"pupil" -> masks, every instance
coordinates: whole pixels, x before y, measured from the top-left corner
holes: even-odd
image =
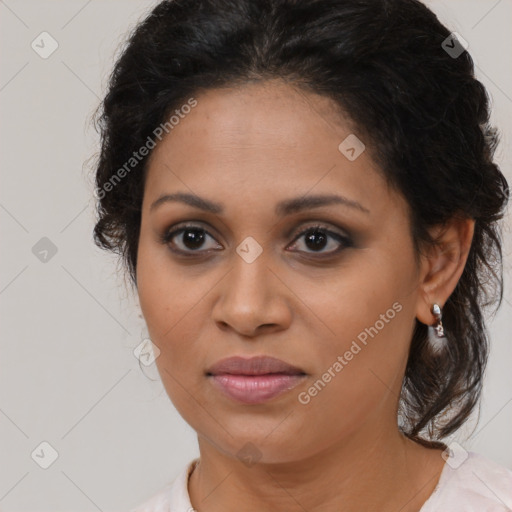
[[[184,243],[188,248],[192,249],[196,249],[200,247],[204,240],[204,233],[199,230],[188,229],[184,233]]]
[[[306,243],[307,245],[310,241],[312,243],[312,247],[308,248],[315,249],[321,249],[325,247],[325,243],[327,238],[322,232],[318,230],[313,230],[306,238]],[[316,236],[318,241],[319,238],[319,243],[315,243],[314,240]]]

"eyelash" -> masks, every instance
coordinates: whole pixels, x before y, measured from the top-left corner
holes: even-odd
[[[293,244],[304,235],[318,231],[334,238],[340,243],[341,247],[335,250],[326,253],[320,252],[305,252],[309,255],[315,255],[316,258],[322,258],[331,257],[345,249],[353,246],[352,240],[347,236],[331,231],[327,226],[320,224],[315,224],[309,226],[297,234],[294,238],[292,244]],[[202,232],[213,238],[214,238],[208,231],[199,225],[193,224],[185,224],[173,229],[166,230],[160,237],[160,243],[167,245],[172,252],[177,253],[186,257],[197,257],[197,255],[209,251],[193,250],[185,251],[171,247],[171,240],[178,235],[183,233],[188,230],[193,230]],[[297,251],[301,253],[306,251]]]

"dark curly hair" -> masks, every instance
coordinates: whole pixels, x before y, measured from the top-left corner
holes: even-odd
[[[400,427],[406,436],[428,446],[444,447],[439,440],[460,428],[478,403],[488,354],[488,339],[483,308],[501,304],[503,292],[501,233],[499,223],[508,200],[508,183],[492,158],[500,136],[489,123],[489,97],[482,83],[475,78],[472,58],[425,5],[416,0],[170,0],[159,3],[132,31],[111,74],[107,93],[96,114],[96,126],[102,137],[95,173],[98,220],[94,228],[94,243],[121,256],[132,282],[136,286],[137,253],[147,161],[151,153],[139,159],[131,172],[119,172],[133,156],[178,107],[206,90],[278,78],[302,91],[329,96],[363,136],[368,151],[387,180],[409,203],[415,255],[436,242],[429,235],[428,228],[444,224],[456,216],[475,220],[474,236],[463,274],[443,309],[443,321],[448,338],[447,351],[439,358],[428,343],[428,326],[416,320],[400,401]]]

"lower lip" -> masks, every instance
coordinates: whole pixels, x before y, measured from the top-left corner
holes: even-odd
[[[256,404],[265,402],[292,389],[302,381],[305,375],[270,374],[262,375],[244,375],[221,374],[210,376],[214,385],[218,387],[224,394],[233,399],[246,404]]]

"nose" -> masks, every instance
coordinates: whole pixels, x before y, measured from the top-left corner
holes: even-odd
[[[233,266],[226,276],[218,285],[218,293],[212,313],[213,320],[222,331],[231,329],[246,337],[254,337],[265,332],[275,332],[289,327],[292,316],[289,297],[291,292],[283,282],[283,277],[271,267],[264,252],[250,263],[235,254]]]

